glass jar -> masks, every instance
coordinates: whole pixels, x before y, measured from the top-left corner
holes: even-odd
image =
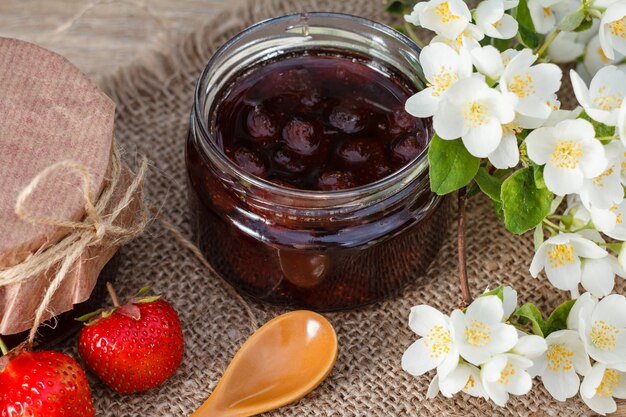
[[[446,204],[429,190],[427,150],[403,168],[374,183],[342,191],[307,191],[283,187],[251,175],[236,166],[224,153],[217,142],[213,124],[215,112],[229,87],[248,70],[267,62],[307,51],[323,51],[327,54],[367,56],[372,65],[383,64],[406,77],[416,91],[424,87],[419,78],[419,49],[411,40],[387,26],[358,17],[332,13],[309,13],[285,16],[265,21],[249,28],[225,44],[208,63],[198,82],[191,119],[186,155],[193,226],[197,243],[216,271],[243,293],[263,301],[324,311],[346,309],[371,303],[393,294],[425,273],[440,248],[445,237],[447,218]]]

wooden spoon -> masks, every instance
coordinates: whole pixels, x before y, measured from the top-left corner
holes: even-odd
[[[194,413],[191,417],[243,417],[252,416],[278,408],[302,398],[314,389],[329,375],[337,359],[338,345],[336,334],[331,324],[322,316],[310,311],[294,311],[275,318],[264,325],[247,340],[235,356],[209,399]]]

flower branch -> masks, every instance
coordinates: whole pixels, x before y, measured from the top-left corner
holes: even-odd
[[[504,405],[510,393],[517,395],[530,391],[532,376],[539,375],[551,395],[562,401],[579,393],[588,406],[599,413],[614,412],[615,399],[626,395],[626,364],[615,359],[626,357],[626,346],[612,337],[626,327],[626,321],[612,315],[598,319],[608,307],[626,312],[626,298],[613,294],[616,277],[626,277],[626,199],[626,73],[621,65],[626,56],[626,0],[484,0],[472,11],[462,0],[392,1],[406,11],[405,23],[435,32],[433,40],[423,48],[420,57],[426,87],[408,100],[405,109],[415,117],[432,118],[435,134],[429,146],[430,186],[439,196],[458,192],[457,234],[460,287],[466,309],[456,310],[448,317],[423,306],[413,309],[409,324],[422,338],[405,353],[404,368],[417,376],[425,372],[427,363],[438,370],[429,394],[449,396],[461,391],[493,400],[497,405]],[[531,303],[509,310],[512,289],[502,289],[471,301],[466,265],[465,200],[475,193],[466,187],[475,187],[492,201],[494,211],[509,232],[519,235],[534,230],[535,255],[528,269],[531,277],[545,276],[554,287],[570,294],[573,299],[558,308],[547,318]],[[564,111],[558,96],[564,74],[558,64],[573,63],[577,66],[569,75],[579,107]],[[506,333],[526,329],[534,335],[512,337]],[[479,315],[484,308],[492,312],[488,317]],[[404,31],[417,38],[414,29]],[[429,347],[430,359],[424,357]]]

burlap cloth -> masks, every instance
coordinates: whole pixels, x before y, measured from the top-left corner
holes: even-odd
[[[457,282],[456,243],[454,237],[455,222],[451,222],[450,237],[426,276],[418,277],[400,296],[357,311],[327,314],[339,335],[340,353],[336,367],[326,382],[303,400],[270,414],[276,416],[577,416],[592,414],[579,399],[559,404],[536,382],[531,395],[512,398],[506,408],[498,408],[483,400],[460,395],[453,399],[438,398],[431,401],[425,399],[430,376],[415,378],[402,371],[400,361],[403,352],[415,339],[407,324],[409,310],[414,304],[428,303],[447,312],[456,307],[460,298]],[[201,70],[216,49],[243,28],[262,19],[299,11],[336,11],[350,13],[386,22],[382,0],[319,1],[250,0],[236,4],[165,52],[150,56],[102,81],[102,85],[118,105],[116,136],[128,155],[143,154],[153,160],[153,169],[146,185],[148,198],[188,236],[192,236],[187,210],[184,150],[194,87]],[[183,324],[186,347],[185,359],[180,369],[165,385],[146,394],[123,397],[113,393],[95,379],[91,379],[95,402],[100,416],[131,417],[166,416],[189,416],[210,394],[232,357],[251,332],[250,322],[242,308],[217,277],[213,276],[156,221],[146,234],[124,248],[118,284],[120,294],[131,294],[149,281],[179,310]],[[535,301],[543,308],[553,307],[566,299],[567,294],[553,289],[544,278],[535,280],[530,277],[528,268],[533,252],[531,238],[510,235],[496,220],[489,203],[483,199],[475,199],[470,205],[468,215],[468,267],[472,290],[476,293],[503,283],[514,285],[521,292],[521,301]],[[250,303],[258,322],[262,323],[281,313],[280,309]],[[623,280],[617,290],[626,294]],[[67,350],[76,353],[69,344]]]

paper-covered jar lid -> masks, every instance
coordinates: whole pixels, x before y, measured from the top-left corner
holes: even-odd
[[[22,220],[15,212],[16,199],[21,191],[45,168],[62,161],[72,161],[87,168],[97,195],[105,185],[110,163],[113,143],[114,103],[91,81],[65,58],[35,45],[14,39],[0,38],[0,270],[18,265],[29,257],[54,245],[68,233],[67,228]],[[43,179],[27,201],[28,212],[35,215],[61,219],[81,220],[85,213],[85,202],[81,178],[74,173],[60,169]],[[17,285],[0,288],[0,334],[9,334],[29,328],[28,324],[33,306],[49,278],[42,276]],[[89,296],[96,279],[67,279],[53,306],[57,314],[72,308],[72,303],[84,302]],[[86,272],[82,264],[74,273],[78,275]],[[100,265],[92,272],[97,276]]]

